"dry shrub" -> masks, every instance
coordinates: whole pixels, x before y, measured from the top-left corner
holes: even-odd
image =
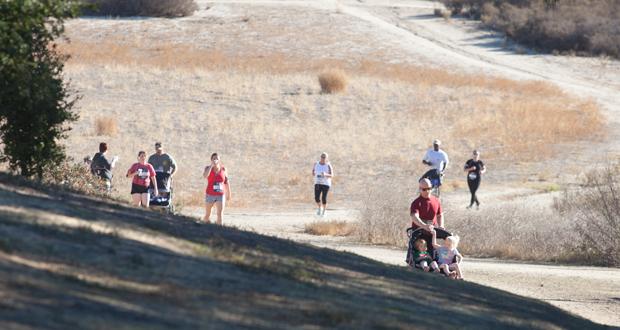
[[[618,28],[620,17],[620,2],[613,0],[564,0],[560,1],[540,0],[442,0],[446,7],[458,12],[462,10],[468,13],[470,17],[481,20],[487,25],[495,29],[505,32],[508,36],[521,43],[530,46],[550,51],[600,55],[604,54],[620,58],[620,34]]]
[[[528,261],[563,262],[571,262],[582,263],[581,259],[575,256],[576,235],[569,220],[561,217],[546,205],[536,205],[534,199],[527,202],[513,203],[503,203],[496,206],[484,206],[479,211],[463,210],[455,206],[445,205],[447,209],[453,210],[446,220],[448,229],[461,237],[460,250],[467,255],[479,257],[493,257]]]
[[[356,228],[356,226],[350,222],[344,221],[332,220],[330,221],[316,221],[305,225],[304,232],[313,235],[346,236],[349,236],[353,234]]]
[[[605,266],[620,266],[620,166],[610,166],[604,169],[593,171],[587,174],[581,186],[576,190],[566,191],[563,197],[556,201],[556,208],[562,216],[570,220],[574,225],[572,226],[579,236],[579,256],[590,263]]]
[[[362,210],[357,232],[358,238],[363,242],[375,244],[385,244],[406,247],[407,243],[406,228],[411,227],[411,222],[409,214],[409,206],[412,200],[406,192],[397,189],[397,191],[392,191],[387,195],[384,190],[371,190],[364,202],[365,207]],[[397,187],[402,187],[402,183],[387,184],[386,186]]]
[[[92,15],[117,16],[137,16],[160,17],[182,17],[191,15],[199,8],[194,0],[86,0],[87,3],[92,4],[94,8],[85,10],[83,14]]]
[[[319,74],[318,78],[322,93],[326,93],[331,94],[344,92],[346,89],[348,83],[348,79],[346,75],[342,70],[336,69],[332,69]]]
[[[112,117],[100,117],[95,120],[95,132],[97,136],[115,136],[118,132],[118,127],[116,118]]]
[[[73,163],[69,160],[56,166],[45,171],[41,181],[47,185],[52,185],[56,188],[63,189],[69,191],[76,192],[84,194],[101,196],[106,195],[107,190],[104,182],[96,176],[92,174],[89,167],[83,164],[77,164]]]

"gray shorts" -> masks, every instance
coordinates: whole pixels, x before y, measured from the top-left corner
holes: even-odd
[[[225,200],[224,195],[208,195],[207,193],[205,200],[206,203],[211,203],[220,202],[224,203]]]

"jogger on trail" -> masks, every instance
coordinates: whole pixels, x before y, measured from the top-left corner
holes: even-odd
[[[223,214],[226,201],[231,199],[231,189],[226,169],[220,161],[219,155],[216,153],[211,154],[211,164],[205,167],[203,174],[203,177],[207,180],[207,184],[205,202],[205,213],[204,220],[206,223],[210,223],[211,208],[215,205],[217,213],[217,224],[222,226],[223,220]]]
[[[422,161],[426,165],[430,166],[437,171],[437,173],[439,176],[439,185],[441,185],[443,173],[447,167],[449,163],[449,159],[447,153],[440,149],[441,141],[436,138],[433,142],[433,149],[428,149]]]
[[[332,179],[334,175],[333,168],[328,159],[327,153],[323,152],[320,157],[320,161],[316,162],[313,168],[312,173],[314,180],[314,184],[315,200],[317,207],[317,215],[325,215],[325,211],[327,206],[327,195],[332,183]]]
[[[131,187],[132,204],[136,206],[142,206],[148,209],[150,200],[149,186],[152,182],[154,196],[159,195],[157,184],[155,171],[152,166],[146,162],[146,151],[139,151],[138,156],[138,162],[133,164],[128,170],[125,177],[132,177],[132,189]]]
[[[475,150],[473,152],[473,158],[468,160],[464,166],[464,170],[467,174],[467,181],[471,196],[470,205],[466,208],[470,209],[475,202],[477,208],[479,208],[480,203],[477,198],[476,193],[480,185],[481,181],[482,174],[486,172],[486,167],[484,163],[480,160],[480,155],[479,151]]]

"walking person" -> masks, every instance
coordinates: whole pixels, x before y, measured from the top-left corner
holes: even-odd
[[[329,161],[327,153],[323,152],[320,157],[320,161],[316,162],[313,168],[312,173],[314,180],[314,186],[315,200],[317,207],[317,215],[324,216],[327,205],[327,195],[331,186],[334,173],[332,165]]]
[[[207,184],[205,202],[205,213],[204,220],[206,223],[210,223],[211,210],[215,205],[217,214],[217,224],[222,226],[223,220],[223,214],[226,201],[231,199],[231,189],[226,169],[221,162],[218,154],[214,152],[211,156],[211,164],[206,166],[203,173],[203,177],[207,180]]]
[[[141,206],[147,208],[149,207],[150,198],[149,187],[152,183],[154,196],[159,195],[158,190],[155,171],[152,165],[146,162],[146,151],[139,151],[138,156],[138,162],[134,163],[128,170],[125,177],[132,177],[132,186],[131,188],[132,204],[136,206]]]
[[[106,188],[106,192],[111,192],[111,182],[113,177],[112,170],[118,160],[118,156],[114,156],[111,161],[107,158],[108,148],[108,144],[102,141],[99,145],[99,152],[96,153],[90,161],[90,169],[92,174],[100,178],[104,183]]]
[[[419,236],[413,238],[414,240],[420,238],[424,239],[427,244],[427,250],[432,252],[434,248],[432,244],[432,230],[435,229],[439,238],[444,238],[450,235],[445,229],[445,218],[442,209],[440,200],[431,194],[432,186],[430,180],[424,178],[419,181],[419,196],[410,204],[410,216],[412,223],[411,225],[414,230],[419,229],[423,229],[419,234]]]
[[[163,146],[161,142],[155,142],[155,153],[149,156],[148,163],[152,165],[156,173],[157,181],[160,188],[166,190],[170,190],[170,182],[177,170],[177,166],[176,162],[173,157],[169,154],[164,152]]]
[[[480,185],[481,181],[482,174],[486,172],[486,167],[484,163],[480,159],[480,152],[477,150],[473,150],[473,158],[468,160],[465,164],[464,170],[467,174],[467,181],[469,189],[471,194],[471,198],[469,206],[467,206],[467,209],[471,209],[475,203],[478,210],[480,203],[476,195],[476,193]]]

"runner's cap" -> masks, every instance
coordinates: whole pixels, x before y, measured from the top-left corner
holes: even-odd
[[[435,139],[433,142],[434,145],[441,145],[441,141],[439,139]]]
[[[156,142],[155,144],[155,148],[161,148],[162,147],[162,143],[160,142]]]

